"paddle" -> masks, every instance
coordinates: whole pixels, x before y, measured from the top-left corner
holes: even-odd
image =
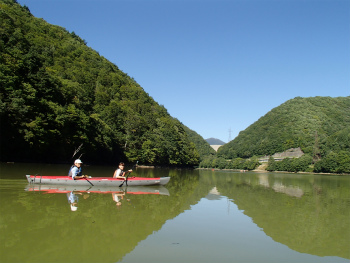
[[[88,181],[91,185],[91,186],[95,186],[86,178],[88,177],[84,177],[84,179]]]
[[[121,188],[126,181],[126,187],[128,184],[127,183],[128,177],[130,173],[128,173],[125,180],[124,180],[122,184],[119,185],[119,188],[120,186]],[[136,163],[132,168],[136,167],[138,163],[138,160]]]
[[[72,157],[73,159],[74,157],[81,149],[83,145],[83,143],[76,149],[75,150]],[[91,186],[94,186],[87,178],[86,176],[82,177],[87,181],[88,181]],[[83,154],[81,154],[78,159],[80,159]]]

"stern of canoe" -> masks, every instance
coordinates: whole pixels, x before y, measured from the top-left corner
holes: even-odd
[[[31,179],[31,175],[26,175],[27,180],[30,184],[31,183],[34,181]]]

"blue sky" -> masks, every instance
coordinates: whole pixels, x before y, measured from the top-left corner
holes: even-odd
[[[69,32],[73,31],[87,42],[87,45],[94,49],[138,82],[150,96],[166,108],[171,115],[206,139],[212,137],[228,142],[229,138],[233,139],[242,131],[272,109],[295,97],[332,96],[350,96],[350,1],[345,0],[170,0],[18,0],[19,4],[28,6],[34,16],[41,18],[52,24],[66,28]]]

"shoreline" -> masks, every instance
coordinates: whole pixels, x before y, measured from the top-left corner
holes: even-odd
[[[249,170],[231,169],[227,169],[209,168],[196,168],[196,169],[200,170],[204,170],[221,171],[231,171],[244,173],[248,172],[265,173],[282,173],[297,174],[322,175],[341,176],[350,176],[350,174],[344,173],[340,174],[334,173],[323,173],[305,172],[296,172],[280,171],[276,171],[258,170]]]

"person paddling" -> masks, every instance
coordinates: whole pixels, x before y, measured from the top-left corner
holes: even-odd
[[[119,167],[114,173],[113,178],[120,178],[126,180],[126,176],[127,174],[132,172],[132,169],[129,170],[125,172],[123,170],[125,166],[123,162],[121,162],[119,163]]]
[[[76,159],[74,162],[74,166],[73,164],[69,171],[68,176],[75,180],[78,179],[85,178],[89,178],[85,175],[82,175],[82,169],[81,164],[82,166],[82,161],[80,159]]]

